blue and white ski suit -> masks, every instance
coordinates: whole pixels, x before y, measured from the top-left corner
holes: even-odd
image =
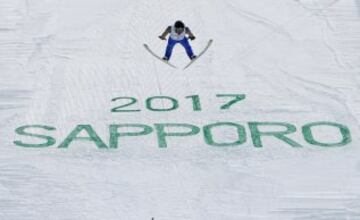
[[[181,34],[176,33],[174,25],[173,27],[172,25],[170,35],[166,49],[165,56],[168,59],[170,59],[174,46],[178,43],[179,43],[184,47],[189,58],[192,59],[194,56],[194,54],[191,46],[187,37],[186,38],[186,34],[187,26]]]

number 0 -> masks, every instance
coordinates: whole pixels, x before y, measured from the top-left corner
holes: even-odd
[[[179,104],[177,100],[173,98],[165,96],[153,96],[155,97],[151,97],[146,100],[146,105],[147,109],[151,110],[152,111],[171,111],[177,109],[179,106]],[[153,101],[155,100],[169,100],[171,102],[171,106],[168,108],[154,108],[153,105]]]

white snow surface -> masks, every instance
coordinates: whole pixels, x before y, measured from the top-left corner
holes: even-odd
[[[126,220],[183,220],[360,220],[360,2],[356,0],[156,0],[0,0],[0,220],[7,220]],[[207,145],[201,133],[195,136],[168,138],[168,148],[159,148],[155,133],[145,136],[120,138],[121,147],[110,150],[98,149],[93,143],[76,141],[66,149],[60,149],[55,146],[44,148],[23,148],[12,143],[21,137],[14,132],[16,128],[25,125],[40,124],[56,127],[56,131],[44,132],[56,138],[58,145],[78,124],[90,124],[103,139],[108,141],[108,124],[139,123],[151,126],[156,123],[188,123],[198,126],[225,121],[236,122],[245,126],[250,121],[286,122],[296,125],[298,130],[292,137],[302,144],[303,148],[295,148],[275,138],[263,138],[264,148],[254,148],[250,136],[245,144],[235,147],[216,147]],[[198,38],[191,42],[195,51],[200,51],[209,39],[214,39],[214,43],[205,55],[185,71],[164,65],[144,50],[143,43],[148,43],[159,55],[163,54],[166,43],[157,38],[165,27],[182,18]],[[351,130],[352,142],[344,147],[326,148],[307,144],[301,134],[301,125],[317,121],[331,121],[346,125]],[[145,109],[144,102],[149,96],[170,96],[178,99],[181,105],[178,110],[169,112],[153,112]],[[138,107],[143,111],[130,113],[111,113],[110,109],[115,106],[111,99],[120,96],[133,96],[139,99]],[[243,102],[226,111],[219,110],[216,94],[228,94],[239,93],[247,96]],[[202,112],[192,112],[190,102],[183,97],[199,94],[204,102]],[[171,62],[178,66],[185,66],[188,60],[182,48],[176,47]],[[232,133],[223,132],[220,138],[232,137]],[[326,140],[334,140],[333,136],[324,134]]]

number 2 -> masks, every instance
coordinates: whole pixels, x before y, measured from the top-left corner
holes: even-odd
[[[138,112],[141,110],[137,109],[123,109],[125,108],[132,105],[136,104],[138,100],[136,98],[132,97],[116,97],[118,98],[113,98],[112,101],[113,102],[120,100],[127,100],[128,102],[124,104],[114,108],[110,111],[115,113],[118,112]]]

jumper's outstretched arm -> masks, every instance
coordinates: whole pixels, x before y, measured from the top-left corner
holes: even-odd
[[[195,36],[187,26],[185,32],[186,30],[186,34],[188,34],[189,38],[189,39],[194,40],[195,40],[196,37]]]
[[[159,36],[160,39],[165,40],[166,40],[167,35],[171,33],[171,27],[169,27],[171,26],[167,27],[165,31]]]

